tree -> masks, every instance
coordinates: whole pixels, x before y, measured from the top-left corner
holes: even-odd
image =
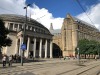
[[[3,20],[0,19],[0,50],[1,50],[1,48],[6,46],[11,46],[12,43],[12,40],[9,37],[6,36],[9,34],[9,30],[7,28],[5,28]],[[1,52],[1,51],[0,51]]]
[[[100,49],[99,51],[100,47],[100,43],[94,40],[82,39],[83,40],[79,40],[78,45],[80,54],[86,54],[84,55],[88,54],[92,54],[96,55],[100,53]],[[77,53],[77,48],[76,50],[76,55]]]
[[[89,47],[87,44],[89,43],[89,40],[85,39],[81,39],[83,40],[79,40],[78,45],[80,52],[80,54],[85,54]],[[76,49],[76,53],[77,55],[77,51]]]
[[[98,42],[94,40],[90,40],[88,46],[89,44],[89,48],[87,52],[89,54],[95,54],[96,56],[97,52],[98,48],[97,50]]]

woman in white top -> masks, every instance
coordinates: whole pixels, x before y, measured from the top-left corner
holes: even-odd
[[[3,65],[3,67],[6,67],[6,55],[4,55],[2,59]]]

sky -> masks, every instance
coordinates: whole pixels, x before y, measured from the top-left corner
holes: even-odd
[[[78,0],[86,12],[86,13],[84,12],[77,2],[77,0],[0,0],[0,14],[13,14],[24,15],[25,17],[26,11],[25,13],[25,9],[23,9],[27,4],[31,4],[32,5],[27,8],[28,10],[28,17],[30,17],[34,19],[42,24],[47,28],[49,29],[50,27],[51,22],[53,24],[53,28],[56,29],[61,29],[63,21],[63,20],[66,16],[68,13],[72,16],[76,17],[82,20],[94,25],[95,26],[99,29],[100,29],[100,20],[99,22],[100,18],[100,0]],[[88,14],[89,18],[87,17]],[[91,21],[89,19],[90,17]],[[92,20],[92,24],[91,22]],[[86,14],[87,12],[87,15]]]

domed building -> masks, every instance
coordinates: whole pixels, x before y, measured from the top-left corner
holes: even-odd
[[[37,58],[35,57],[45,58],[49,57],[52,58],[52,35],[46,27],[45,27],[41,24],[35,20],[33,19],[27,18],[27,23],[26,25],[26,20],[25,16],[12,14],[1,14],[0,17],[0,19],[2,19],[5,25],[5,27],[9,29],[10,30],[10,34],[9,32],[8,37],[10,37],[12,40],[12,44],[9,48],[8,46],[4,47],[3,46],[2,54],[7,54],[9,57],[9,55],[13,55],[18,54],[16,55],[21,55],[22,49],[21,51],[21,46],[23,43],[23,34],[25,34],[25,38],[26,50],[24,52],[24,56],[28,58],[28,57],[32,57]],[[25,33],[24,32],[24,25],[25,27]]]

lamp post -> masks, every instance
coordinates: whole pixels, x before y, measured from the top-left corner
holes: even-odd
[[[79,49],[79,48],[77,48],[78,54],[78,63],[80,66],[80,57],[79,54],[80,56]]]
[[[26,19],[24,27],[23,38],[23,42],[25,45],[25,35],[27,22],[27,10],[28,6],[30,6],[30,4],[27,5],[25,5],[27,6],[23,8],[26,9],[26,16],[25,14]]]
[[[24,51],[26,48],[25,39],[25,35],[27,22],[27,10],[28,6],[30,6],[30,4],[27,5],[25,5],[27,6],[23,8],[26,9],[26,13],[25,17],[26,17],[25,23],[23,29],[23,44],[21,46],[22,51],[21,56],[21,64],[23,67],[23,63]]]
[[[98,50],[98,58],[100,59],[99,47],[99,43],[97,43],[97,48],[98,46],[97,50],[98,48],[97,52]]]

